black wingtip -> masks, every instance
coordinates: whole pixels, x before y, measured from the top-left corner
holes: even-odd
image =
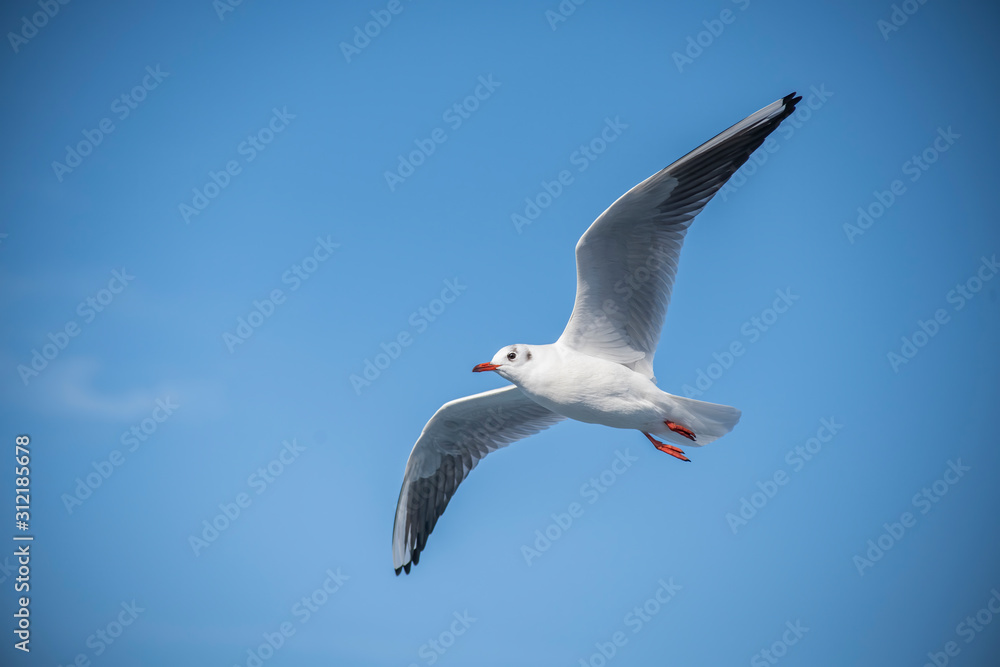
[[[399,576],[402,570],[402,567],[398,567],[400,568],[395,568],[395,575],[398,576]]]
[[[775,126],[781,123],[784,119],[793,114],[796,109],[796,104],[803,99],[794,92],[794,91],[782,98],[783,107],[780,114],[776,118]]]

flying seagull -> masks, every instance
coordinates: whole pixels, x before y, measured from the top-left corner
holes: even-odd
[[[460,484],[484,456],[567,418],[642,432],[657,449],[683,461],[690,461],[677,445],[703,446],[730,432],[741,418],[739,409],[672,395],[657,388],[653,371],[653,359],[670,298],[683,239],[694,217],[802,100],[792,93],[756,112],[629,190],[594,221],[576,245],[577,290],[573,313],[558,341],[545,345],[514,344],[500,349],[490,362],[475,365],[473,372],[494,371],[513,385],[447,402],[428,421],[409,456],[395,515],[392,549],[396,575],[417,563],[428,537]]]

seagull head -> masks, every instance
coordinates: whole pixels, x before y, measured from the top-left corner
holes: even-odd
[[[495,371],[504,378],[513,381],[532,359],[532,349],[522,343],[505,347],[498,351],[490,362],[477,364],[472,370],[474,372]]]

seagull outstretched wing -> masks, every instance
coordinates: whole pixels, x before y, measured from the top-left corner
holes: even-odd
[[[653,378],[653,360],[672,291],[682,244],[690,222],[777,126],[791,113],[801,98],[792,93],[744,119],[625,193],[595,220],[576,245],[577,293],[573,312],[559,342],[586,354],[614,361]]]
[[[403,570],[409,573],[412,564],[416,564],[430,534],[459,485],[482,458],[492,452],[544,429],[564,418],[530,400],[514,385],[447,402],[439,409],[425,426],[409,457],[397,506],[393,531],[393,557],[396,574]]]

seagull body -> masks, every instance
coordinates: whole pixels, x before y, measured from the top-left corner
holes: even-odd
[[[499,350],[490,362],[475,365],[473,372],[495,371],[513,385],[445,403],[426,424],[407,461],[393,528],[393,556],[396,575],[416,564],[430,534],[458,486],[485,455],[566,419],[641,431],[657,449],[683,461],[690,461],[677,445],[703,446],[732,431],[742,414],[735,408],[672,395],[657,388],[652,362],[673,287],[682,243],[692,220],[771,132],[792,112],[800,98],[793,93],[751,115],[629,190],[597,218],[576,245],[577,295],[567,328],[555,343],[543,345],[514,344]]]
[[[582,353],[557,342],[550,345],[513,345],[501,350],[491,363],[478,366],[482,370],[494,370],[483,366],[497,366],[496,372],[517,386],[529,399],[563,417],[623,429],[632,429],[661,436],[678,444],[701,446],[729,432],[739,419],[740,412],[736,409],[674,396],[659,389],[653,379],[617,363]],[[667,426],[666,422],[685,425],[697,435],[694,441]],[[722,423],[706,414],[703,405],[727,409],[721,411]],[[515,356],[513,362],[507,358],[512,352]],[[519,365],[517,359],[526,359]]]

